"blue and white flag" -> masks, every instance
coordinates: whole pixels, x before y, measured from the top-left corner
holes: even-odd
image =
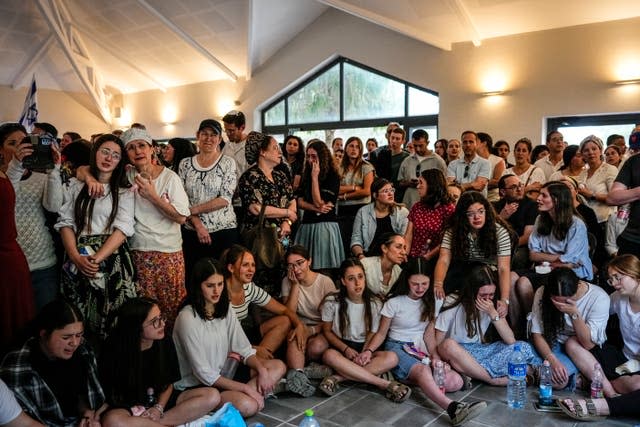
[[[34,125],[37,121],[38,117],[36,85],[35,74],[34,74],[28,91],[26,97],[21,115],[18,121],[21,124],[25,127],[29,134],[32,130]]]

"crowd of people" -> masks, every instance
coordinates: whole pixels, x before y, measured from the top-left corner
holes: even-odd
[[[29,166],[34,149],[25,129],[17,123],[0,124],[0,202],[1,228],[0,347],[4,356],[0,369],[0,425],[95,426],[180,425],[230,402],[247,418],[262,410],[268,397],[286,391],[306,398],[317,392],[332,396],[345,380],[372,384],[394,403],[405,402],[415,386],[447,412],[454,426],[480,415],[487,402],[459,402],[446,396],[478,380],[498,387],[508,384],[507,362],[517,341],[528,366],[527,384],[535,384],[542,361],[550,362],[554,389],[585,387],[591,381],[595,363],[602,365],[604,399],[564,398],[558,404],[572,417],[585,420],[639,413],[632,400],[640,391],[640,374],[635,369],[619,370],[640,358],[640,161],[640,125],[628,139],[614,134],[606,142],[591,134],[575,145],[566,144],[560,131],[550,131],[545,145],[535,147],[524,137],[513,144],[514,164],[509,163],[510,145],[482,132],[464,131],[458,139],[439,139],[431,152],[428,132],[416,130],[409,139],[399,123],[389,123],[386,146],[355,136],[326,142],[287,136],[281,145],[271,136],[246,130],[244,113],[231,110],[222,120],[204,119],[196,129],[196,144],[178,137],[158,146],[142,124],[85,141],[72,131],[51,147],[52,169]],[[57,129],[48,123],[37,123],[32,134],[57,137]],[[444,366],[444,376],[436,381],[435,365]]]

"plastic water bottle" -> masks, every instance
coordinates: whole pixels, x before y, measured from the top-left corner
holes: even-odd
[[[435,364],[434,373],[434,378],[435,382],[439,389],[444,395],[445,391],[445,372],[443,363],[441,360],[437,360]]]
[[[621,224],[623,224],[623,225],[627,223],[630,215],[630,204],[625,204],[623,205],[618,207],[616,220]]]
[[[238,353],[230,352],[220,372],[220,375],[226,378],[231,379],[234,377],[240,362],[241,357]]]
[[[599,363],[595,363],[591,380],[591,398],[603,398],[603,375],[601,367]]]
[[[146,392],[147,395],[145,403],[145,408],[150,408],[154,406],[157,402],[154,389],[155,388],[149,387]]]
[[[312,409],[308,409],[304,411],[305,416],[302,420],[299,425],[299,427],[320,427],[320,425],[316,418],[314,416],[314,412]]]
[[[539,379],[540,377],[539,389],[539,405],[551,405],[553,401],[552,393],[553,395],[552,386],[551,367],[549,361],[545,360],[540,368],[540,372]]]
[[[514,349],[510,357],[508,365],[507,403],[510,408],[518,409],[522,409],[526,402],[526,379],[527,365],[521,350],[520,344],[515,344]]]

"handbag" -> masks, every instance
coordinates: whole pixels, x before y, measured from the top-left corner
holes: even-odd
[[[277,268],[284,258],[284,249],[278,238],[278,231],[276,226],[267,224],[265,227],[265,214],[266,204],[263,202],[260,212],[257,225],[247,230],[242,231],[241,236],[244,244],[253,254],[256,260],[257,267],[264,267],[270,269]]]

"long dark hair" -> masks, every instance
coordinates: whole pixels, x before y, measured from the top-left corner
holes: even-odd
[[[421,176],[425,181],[427,185],[427,192],[425,197],[421,198],[420,203],[422,203],[428,207],[433,209],[439,204],[446,204],[454,202],[447,190],[447,183],[444,174],[438,169],[432,168],[434,169],[427,169],[421,172]]]
[[[454,259],[458,258],[469,259],[471,255],[468,235],[473,232],[477,232],[476,239],[485,258],[492,258],[497,254],[498,244],[496,233],[498,223],[510,233],[511,227],[497,215],[491,203],[480,193],[476,191],[467,191],[462,193],[450,222],[449,230],[451,230],[452,258]],[[473,229],[467,216],[467,211],[471,205],[476,203],[481,204],[485,211],[485,223],[481,229],[476,231]]]
[[[571,191],[563,182],[551,181],[541,187],[548,190],[550,196],[553,201],[554,218],[547,212],[539,212],[539,218],[537,232],[542,235],[552,235],[559,240],[564,240],[574,220],[574,216],[579,216],[574,206]]]
[[[26,136],[27,132],[24,126],[18,123],[12,122],[7,122],[9,123],[4,123],[0,125],[0,148],[4,145],[5,140],[7,139],[9,135],[17,131],[22,131]]]
[[[340,332],[343,338],[346,336],[350,322],[347,312],[348,308],[347,300],[348,296],[347,287],[340,282],[337,292],[326,295],[321,304],[321,306],[328,300],[333,298],[338,302],[339,308]],[[366,285],[363,291],[362,297],[364,306],[364,319],[352,319],[358,322],[364,320],[365,329],[368,334],[372,328],[373,316],[371,310],[371,302],[377,299],[377,298]],[[358,259],[354,258],[346,258],[341,264],[339,270],[339,278],[345,278],[346,270],[351,267],[358,267],[365,273],[364,267]]]
[[[143,353],[141,347],[141,338],[145,321],[154,306],[158,306],[158,301],[148,298],[135,298],[125,302],[116,312],[112,326],[104,347],[105,356],[101,357],[100,372],[101,378],[108,379],[107,383],[111,385],[111,389],[105,390],[107,394],[107,401],[115,405],[126,404],[130,402],[139,402],[146,393],[146,387],[152,386],[157,394],[165,390],[168,384],[145,384],[143,376]],[[156,357],[162,357],[162,352],[158,352]],[[167,366],[167,364],[154,363],[159,366]]]
[[[96,156],[98,151],[103,144],[107,142],[112,142],[118,145],[121,149],[121,158],[112,173],[109,181],[112,205],[111,213],[110,213],[105,230],[91,230],[91,220],[95,203],[95,199],[90,196],[88,190],[88,185],[85,184],[76,199],[74,207],[74,217],[76,225],[77,235],[81,233],[86,225],[88,225],[88,233],[91,234],[95,232],[109,234],[109,229],[113,223],[118,212],[120,189],[130,186],[126,180],[125,169],[125,148],[121,139],[112,134],[104,134],[96,140],[91,149],[90,155],[89,170],[92,175],[97,178],[100,172],[97,166]]]
[[[540,300],[540,309],[543,325],[543,335],[549,345],[553,345],[557,337],[558,332],[564,328],[564,314],[557,309],[551,300],[552,296],[565,296],[567,297],[575,295],[578,289],[579,279],[575,272],[569,268],[565,267],[560,267],[552,270],[548,278],[548,282],[543,288],[542,298]]]
[[[194,145],[188,140],[184,138],[173,138],[168,141],[168,145],[172,146],[174,150],[174,155],[171,164],[165,165],[178,174],[179,166],[180,162],[185,158],[189,158],[194,156],[196,152]]]
[[[286,145],[289,140],[292,139],[296,140],[298,143],[298,151],[294,155],[295,161],[300,163],[302,165],[305,159],[305,147],[302,139],[295,135],[289,135],[284,139],[283,150],[285,161],[288,157],[288,153],[286,150]]]
[[[412,258],[406,263],[400,276],[387,295],[387,300],[397,296],[408,295],[410,290],[409,279],[412,275],[420,274],[429,277],[429,267],[427,261],[421,257],[416,258]],[[435,304],[433,291],[433,287],[430,283],[429,287],[421,299],[423,303],[423,307],[420,320],[423,321],[433,321],[435,318]]]
[[[38,313],[33,323],[33,336],[38,338],[41,334],[47,337],[55,330],[62,329],[66,326],[73,323],[84,321],[83,315],[75,305],[65,299],[59,298],[46,304]]]
[[[318,154],[320,170],[319,176],[318,178],[321,183],[330,174],[334,174],[339,176],[330,152],[328,148],[324,142],[318,139],[314,139],[308,142],[306,150],[313,149]],[[311,168],[307,159],[304,166],[303,174],[300,186],[303,189],[311,187]]]
[[[214,274],[218,274],[225,278],[225,270],[218,260],[211,258],[203,258],[197,261],[193,268],[187,296],[181,306],[182,307],[190,305],[193,311],[194,315],[198,315],[202,320],[211,320],[217,318],[225,318],[229,308],[229,298],[225,283],[222,289],[221,295],[217,304],[215,304],[213,316],[209,317],[205,312],[205,302],[201,288],[201,283]]]
[[[489,285],[496,285],[498,282],[498,274],[485,263],[473,263],[467,274],[465,285],[458,291],[454,294],[454,298],[451,302],[444,305],[441,310],[440,313],[461,305],[465,312],[466,318],[465,324],[468,338],[473,338],[476,334],[480,334],[479,325],[480,313],[476,306],[476,301],[479,289],[484,286]],[[494,306],[498,299],[497,291],[493,299]],[[487,341],[487,337],[481,337],[483,342]]]

